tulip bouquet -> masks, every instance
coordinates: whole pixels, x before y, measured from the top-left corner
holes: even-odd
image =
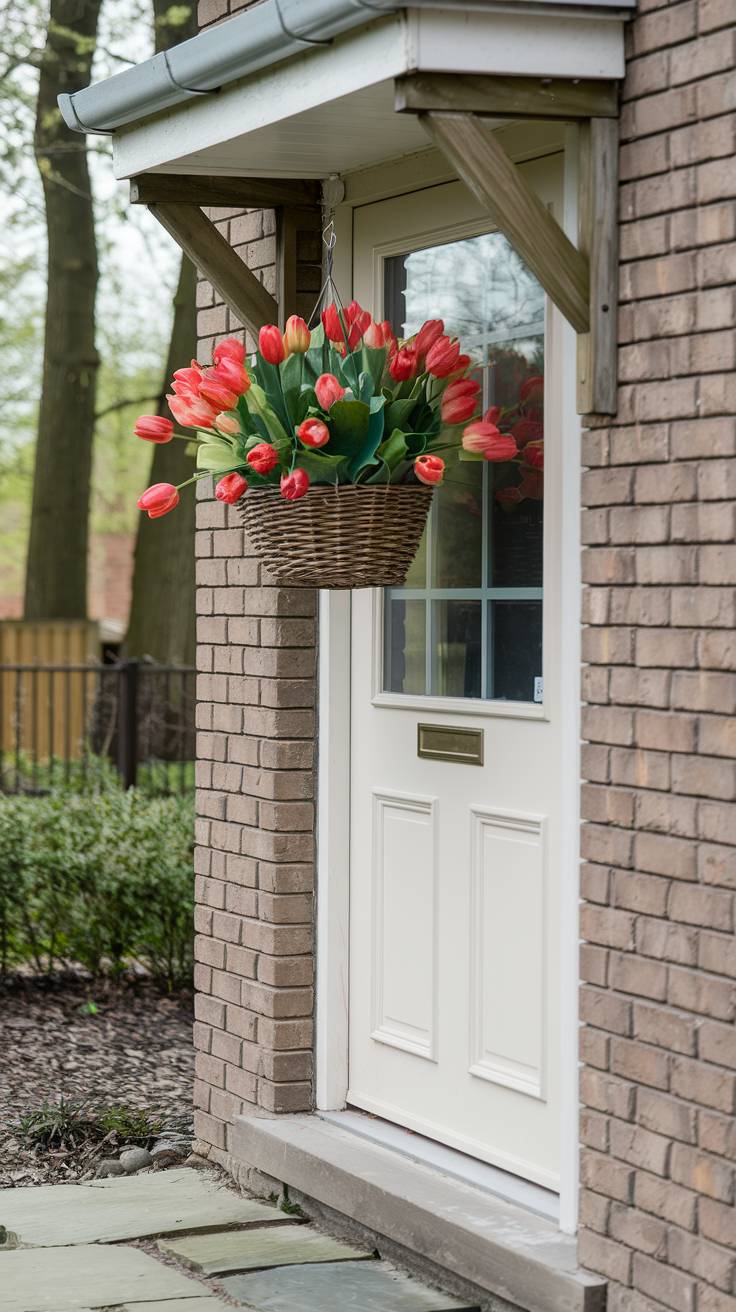
[[[479,418],[481,385],[470,375],[474,365],[440,319],[428,320],[412,338],[398,342],[388,322],[376,322],[355,300],[344,309],[330,303],[312,332],[303,319],[292,315],[283,331],[272,325],[261,328],[257,350],[247,361],[244,346],[233,337],[216,344],[212,368],[196,363],[176,371],[168,403],[175,420],[195,435],[176,433],[171,419],[143,415],[134,430],[142,439],[163,443],[177,436],[196,442],[197,472],[188,483],[208,474],[216,477],[215,497],[228,504],[241,503],[246,519],[252,505],[264,497],[272,519],[279,505],[300,501],[325,504],[324,487],[358,490],[362,507],[382,489],[382,504],[402,498],[390,495],[391,488],[415,489],[414,504],[422,504],[422,526],[428,509],[429,490],[443,481],[448,460],[460,456],[506,463],[519,457],[519,446],[512,431],[502,432],[491,411]],[[181,488],[163,482],[144,491],[137,505],[155,519],[177,506]]]

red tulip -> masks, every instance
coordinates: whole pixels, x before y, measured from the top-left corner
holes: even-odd
[[[372,349],[381,349],[386,343],[386,336],[383,324],[378,323],[371,321],[364,333],[363,337],[363,341],[366,346]]]
[[[166,443],[172,440],[174,426],[172,421],[165,417],[144,415],[137,419],[134,430],[135,435],[145,440],[160,444]]]
[[[434,344],[444,334],[444,323],[442,319],[426,320],[417,334],[414,344],[414,348],[419,358],[423,358]]]
[[[372,322],[371,314],[362,308],[357,301],[352,301],[345,310],[345,319],[348,326],[348,347],[351,351],[355,349]]]
[[[217,415],[215,419],[215,426],[218,431],[228,436],[235,436],[242,432],[237,415],[223,412]]]
[[[526,474],[519,486],[519,491],[522,497],[527,497],[534,500],[542,500],[544,487],[543,472],[537,469],[530,469]]]
[[[413,377],[416,373],[418,361],[415,350],[411,347],[407,346],[398,349],[396,353],[391,359],[389,365],[389,372],[394,381],[404,381]]]
[[[450,425],[460,424],[471,418],[477,409],[478,396],[481,390],[480,385],[477,381],[467,378],[460,378],[451,382],[446,388],[441,401],[441,417],[443,422]]]
[[[265,475],[272,471],[279,462],[279,457],[274,447],[266,442],[262,442],[251,448],[246,457],[247,462],[255,472]]]
[[[304,319],[294,314],[286,322],[284,334],[284,343],[287,354],[292,353],[304,354],[309,348],[311,337],[310,331]]]
[[[425,454],[416,458],[414,462],[414,471],[417,478],[423,483],[429,485],[440,484],[443,480],[445,468],[445,463],[442,458],[429,454]]]
[[[519,418],[511,430],[511,431],[519,447],[523,448],[527,442],[543,438],[543,425],[527,418]]]
[[[523,497],[518,487],[507,487],[496,492],[495,499],[504,509],[509,510],[523,499]]]
[[[467,426],[463,433],[462,444],[465,450],[476,454],[480,454],[489,461],[508,461],[518,454],[518,449],[513,437],[508,434],[502,434],[495,425],[484,421],[478,421]]]
[[[213,427],[216,416],[217,410],[202,398],[195,396],[168,395],[167,400],[170,409],[176,420],[184,426],[209,429]]]
[[[250,388],[251,380],[244,366],[233,358],[223,357],[215,368],[206,372],[206,377],[213,377],[224,384],[238,395],[242,395]]]
[[[199,391],[200,396],[216,407],[218,411],[226,411],[233,410],[237,404],[238,396],[235,392],[228,388],[226,384],[214,376],[214,371],[210,371],[210,374],[206,374],[202,380]]]
[[[460,355],[459,342],[446,336],[440,336],[427,351],[425,362],[426,369],[435,377],[439,378],[446,377],[458,367],[458,360]]]
[[[218,481],[215,488],[215,496],[219,501],[229,504],[235,504],[240,499],[247,489],[248,485],[247,481],[239,472],[231,472]]]
[[[325,332],[328,339],[333,342],[342,342],[344,338],[342,326],[336,305],[332,303],[322,311],[321,317]]]
[[[227,338],[216,344],[213,350],[213,360],[217,366],[226,359],[235,362],[236,364],[243,365],[245,357],[245,348],[241,341],[234,338]]]
[[[163,516],[178,505],[180,499],[178,489],[172,484],[164,482],[153,485],[144,491],[137,500],[138,508],[147,512],[151,519]]]
[[[329,410],[334,403],[344,397],[345,390],[333,374],[327,373],[320,375],[315,384],[314,388],[319,404],[324,410]]]
[[[264,360],[273,365],[279,365],[286,357],[286,351],[283,336],[279,328],[274,325],[266,325],[259,330],[259,351]]]
[[[495,405],[489,407],[482,417],[485,422],[497,425],[502,413],[502,407]]]
[[[528,442],[523,449],[523,460],[534,469],[541,470],[544,468],[544,441],[540,439]]]
[[[314,418],[307,418],[296,428],[296,435],[303,444],[312,448],[319,448],[323,446],[329,441],[330,435],[328,427],[321,420]]]
[[[295,500],[300,498],[307,492],[310,482],[309,477],[303,469],[296,468],[289,474],[282,475],[280,482],[280,488],[282,497],[289,500]]]
[[[527,379],[522,385],[519,392],[519,404],[523,405],[531,400],[536,402],[542,400],[544,387],[544,380],[542,376],[534,376]]]

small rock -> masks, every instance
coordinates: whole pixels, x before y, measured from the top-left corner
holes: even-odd
[[[120,1165],[125,1173],[132,1174],[136,1172],[152,1165],[153,1161],[151,1154],[144,1148],[136,1147],[125,1150],[121,1153],[120,1160]]]
[[[104,1178],[114,1176],[120,1176],[125,1174],[125,1169],[119,1160],[113,1159],[102,1159],[97,1169],[95,1178]]]
[[[191,1150],[191,1141],[183,1137],[175,1136],[163,1136],[155,1142],[150,1151],[154,1164],[160,1168],[182,1162],[188,1155]]]

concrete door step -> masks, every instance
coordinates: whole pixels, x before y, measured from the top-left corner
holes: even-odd
[[[233,1134],[233,1154],[238,1161],[265,1174],[386,1239],[437,1269],[528,1312],[603,1312],[606,1282],[578,1268],[575,1238],[561,1234],[553,1222],[312,1115],[285,1115],[273,1118],[256,1116],[236,1118]]]

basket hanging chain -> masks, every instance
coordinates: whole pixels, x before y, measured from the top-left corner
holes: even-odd
[[[333,276],[334,251],[337,241],[334,219],[334,209],[325,212],[326,223],[322,231],[322,241],[326,251],[326,276],[308,321],[308,325],[311,329],[319,319],[321,308],[331,302],[336,305],[342,322],[344,322],[345,313],[343,304]]]

